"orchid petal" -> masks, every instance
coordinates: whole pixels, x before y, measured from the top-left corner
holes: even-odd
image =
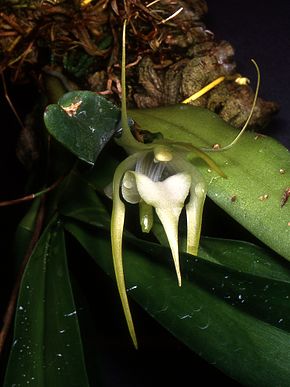
[[[202,216],[204,203],[206,195],[206,187],[205,183],[201,181],[191,188],[190,193],[190,202],[186,205],[187,225],[187,252],[193,255],[197,255],[200,237],[201,230]]]
[[[154,182],[144,174],[134,173],[139,194],[146,203],[154,207],[166,233],[171,250],[177,275],[179,287],[181,284],[181,278],[179,260],[178,237],[178,223],[180,214],[185,200],[188,195],[191,184],[191,178],[189,174],[185,173],[179,173],[168,178],[161,182]]]
[[[197,255],[200,237],[201,230],[202,216],[204,203],[207,189],[205,181],[202,175],[196,167],[189,162],[185,160],[179,153],[175,153],[174,162],[175,168],[182,170],[188,173],[191,177],[190,200],[186,206],[187,224],[187,252],[193,255]]]
[[[123,197],[128,203],[135,204],[140,202],[141,198],[138,192],[136,181],[134,175],[131,171],[127,171],[124,175],[122,182],[121,189],[122,195]]]
[[[120,197],[119,192],[122,179],[125,172],[128,168],[133,168],[139,155],[138,152],[123,161],[116,169],[113,180],[113,206],[111,220],[111,238],[113,262],[117,285],[130,334],[135,347],[137,348],[137,341],[134,327],[127,296],[124,275],[122,255],[122,242],[125,214],[125,206]]]

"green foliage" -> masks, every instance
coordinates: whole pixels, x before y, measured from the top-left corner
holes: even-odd
[[[289,305],[290,285],[289,264],[275,253],[245,242],[207,238],[202,238],[198,258],[185,253],[181,254],[182,287],[178,287],[170,251],[158,223],[153,230],[160,244],[143,240],[132,233],[139,226],[130,221],[130,232],[125,231],[124,252],[124,265],[128,295],[133,298],[157,321],[195,352],[233,378],[245,385],[270,386],[288,386],[290,375],[290,309]],[[6,373],[5,386],[30,384],[37,386],[87,386],[96,382],[88,380],[78,319],[78,312],[71,289],[65,233],[72,235],[103,270],[114,279],[109,231],[110,227],[110,207],[103,194],[103,189],[111,179],[118,161],[113,147],[105,147],[113,135],[119,118],[119,110],[104,99],[89,92],[72,92],[64,96],[57,105],[48,106],[45,115],[45,122],[50,133],[78,159],[87,162],[76,165],[59,185],[55,193],[47,195],[46,202],[49,209],[44,222],[47,226],[31,255],[22,280],[16,313],[13,343]],[[203,161],[194,158],[192,162],[201,170],[209,185],[209,196],[235,219],[274,250],[289,260],[289,231],[287,211],[288,202],[281,210],[280,201],[289,180],[288,166],[290,161],[288,152],[273,140],[247,133],[236,146],[223,153],[213,153],[212,157],[228,177],[223,178],[208,170]],[[199,147],[209,147],[216,142],[226,146],[235,136],[234,130],[211,112],[186,106],[144,111],[133,111],[129,113],[143,129],[161,133],[170,140],[188,142]],[[35,229],[38,207],[37,201],[18,228],[16,244],[17,256],[23,256]],[[142,336],[142,331],[138,329],[137,334]]]
[[[177,286],[169,249],[127,236],[125,252],[125,268],[127,283],[127,290],[130,296],[143,306],[148,313],[194,351],[235,379],[246,385],[273,386],[288,386],[290,371],[288,366],[290,359],[289,331],[290,327],[289,312],[290,271],[275,262],[271,256],[255,246],[240,242],[207,240],[204,247],[212,252],[206,257],[195,258],[183,253],[181,259],[183,278],[183,284],[181,288]],[[85,228],[78,223],[68,222],[66,227],[105,271],[114,278],[114,273],[111,258],[111,250],[108,233]],[[239,269],[227,265],[228,260],[235,262],[243,261],[244,270]],[[211,263],[219,256],[220,263]],[[250,273],[251,267],[255,267],[255,274]],[[270,270],[265,271],[266,264]],[[142,331],[137,333],[142,336]]]
[[[83,78],[89,74],[89,72],[93,65],[95,61],[94,57],[91,56],[87,54],[84,50],[80,49],[74,49],[76,50],[69,51],[66,53],[63,59],[63,66],[66,71],[70,74],[77,78]]]
[[[59,101],[58,104],[49,105],[44,115],[44,120],[49,133],[57,140],[80,159],[90,164],[94,164],[98,155],[112,136],[117,123],[119,119],[119,110],[112,104],[104,98],[99,96],[92,92],[86,91],[77,91],[65,94]]]
[[[290,234],[288,205],[281,208],[281,199],[285,190],[289,185],[290,173],[289,169],[290,161],[289,151],[275,140],[269,137],[258,135],[252,132],[245,132],[235,147],[223,152],[211,152],[210,155],[226,175],[226,179],[221,177],[209,170],[206,164],[196,159],[192,162],[197,165],[208,182],[208,196],[219,206],[238,222],[271,248],[290,261],[290,255],[289,242]],[[143,129],[152,131],[156,128],[166,139],[188,142],[198,147],[211,148],[214,144],[218,144],[222,147],[230,143],[236,137],[236,130],[226,123],[217,115],[204,109],[184,105],[163,108],[131,111],[128,113]]]
[[[60,386],[89,386],[83,355],[82,345],[77,318],[77,313],[73,298],[67,265],[63,231],[60,223],[54,218],[43,234],[30,258],[23,277],[18,300],[13,343],[12,347],[4,385],[8,387],[14,385],[26,385],[43,386],[47,385]]]

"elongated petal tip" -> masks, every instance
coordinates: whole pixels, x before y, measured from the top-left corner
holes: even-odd
[[[126,290],[123,266],[122,247],[123,232],[125,216],[125,206],[119,195],[119,191],[124,172],[135,165],[138,154],[134,155],[130,156],[119,165],[116,170],[113,181],[113,206],[111,220],[111,238],[113,262],[117,285],[126,320],[127,321],[128,329],[132,339],[135,349],[138,346],[129,304]]]
[[[187,173],[179,173],[168,178],[161,182],[154,182],[145,175],[139,173],[135,173],[137,188],[140,195],[144,202],[154,207],[165,231],[171,249],[179,286],[181,286],[181,277],[179,261],[178,238],[178,223],[180,214],[184,204],[184,202],[189,192],[191,184],[191,176]]]
[[[178,222],[180,214],[182,208],[174,209],[164,209],[156,208],[156,212],[162,224],[167,237],[172,254],[173,259],[177,277],[178,286],[181,286],[181,276],[179,260],[178,237]]]

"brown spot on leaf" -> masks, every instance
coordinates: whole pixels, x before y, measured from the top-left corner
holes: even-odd
[[[237,195],[233,195],[230,200],[232,201],[230,202],[236,202],[237,200]]]
[[[66,107],[62,106],[62,109],[71,117],[75,115],[78,109],[82,102],[83,101],[79,101],[74,103],[73,103],[70,105]]]
[[[281,204],[280,202],[281,208],[282,208],[287,202],[290,195],[290,187],[287,187],[283,193],[281,200]]]

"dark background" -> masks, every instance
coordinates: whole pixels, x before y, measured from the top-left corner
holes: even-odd
[[[259,66],[261,73],[261,80],[260,97],[278,102],[280,106],[280,111],[269,127],[268,133],[282,142],[290,149],[290,95],[289,91],[290,77],[290,2],[286,0],[269,1],[257,0],[207,0],[209,11],[205,23],[210,30],[214,32],[217,39],[230,41],[235,50],[235,57],[238,67],[238,71],[255,82],[256,76],[254,67],[250,61],[251,58],[255,59]]]
[[[223,386],[239,386],[239,385],[205,362],[176,340],[156,323],[137,305],[133,305],[133,313],[137,328],[140,349],[136,352],[132,347],[124,320],[117,316],[123,316],[122,309],[114,304],[119,297],[110,280],[101,271],[96,273],[94,264],[88,262],[87,272],[81,277],[85,280],[81,283],[84,293],[91,294],[90,305],[96,303],[97,295],[102,294],[107,298],[101,306],[102,315],[106,317],[105,321],[98,321],[98,337],[94,337],[90,332],[86,332],[86,339],[92,343],[91,347],[101,339],[104,352],[100,368],[95,371],[102,374],[99,386],[112,387],[145,387],[194,385],[199,386],[212,383],[223,383]],[[289,25],[290,13],[290,3],[286,0],[275,1],[249,0],[207,0],[209,11],[204,21],[209,29],[215,33],[216,39],[229,41],[235,49],[235,57],[239,72],[251,79],[254,85],[256,80],[256,73],[250,59],[254,58],[260,67],[261,75],[261,83],[260,96],[266,99],[277,101],[280,105],[280,111],[265,132],[276,138],[290,148],[290,99],[289,95],[290,75],[290,29]],[[1,183],[0,196],[1,200],[14,197],[16,191],[20,197],[26,178],[25,173],[15,157],[15,144],[19,130],[15,121],[15,127],[5,124],[15,120],[5,101],[1,99],[0,113],[2,117],[0,148],[0,169]],[[21,215],[18,207],[1,209],[0,223],[2,239],[1,244],[2,251],[7,251],[12,242],[13,229],[16,221]],[[33,97],[19,89],[16,105],[23,104],[23,110]],[[72,272],[76,274],[79,269],[79,262],[71,262]],[[0,280],[3,285],[8,274],[2,267]],[[98,320],[99,305],[91,312]],[[1,286],[1,298],[5,299],[5,287]],[[89,283],[94,283],[94,295],[89,287]],[[10,255],[2,254],[3,263]],[[13,223],[9,223],[9,219],[13,219]],[[91,364],[92,370],[95,364]]]

